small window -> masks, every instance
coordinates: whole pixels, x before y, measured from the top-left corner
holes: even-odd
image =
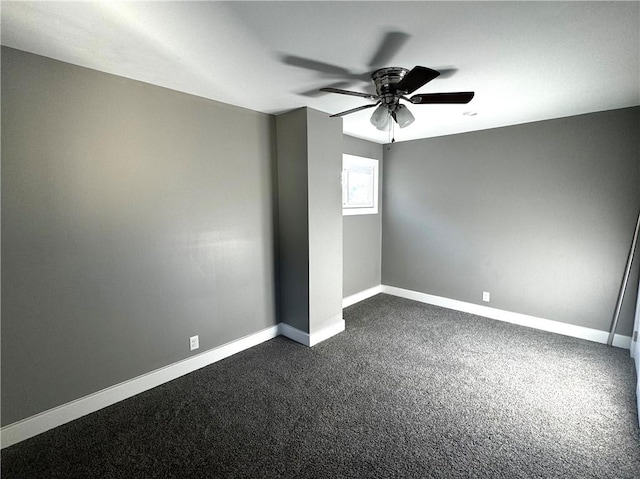
[[[378,160],[350,155],[344,154],[343,159],[342,182],[342,197],[343,215],[353,215],[378,214]]]

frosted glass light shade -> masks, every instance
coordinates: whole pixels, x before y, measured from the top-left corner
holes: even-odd
[[[379,105],[376,109],[372,115],[370,120],[373,125],[380,131],[386,130],[389,124],[389,119],[390,115],[385,105]]]
[[[405,105],[399,105],[395,113],[397,122],[400,128],[404,128],[414,122],[415,118],[409,110]]]

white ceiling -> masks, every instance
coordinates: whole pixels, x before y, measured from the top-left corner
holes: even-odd
[[[67,62],[267,113],[277,113],[304,106],[334,114],[369,102],[365,99],[341,95],[308,93],[344,80],[344,76],[300,67],[300,58],[330,64],[361,75],[372,70],[369,64],[387,32],[400,31],[410,36],[386,66],[412,67],[418,65],[450,71],[415,92],[475,91],[476,96],[468,105],[409,105],[417,120],[407,128],[395,130],[396,141],[445,135],[599,111],[640,105],[640,2],[395,2],[325,2],[43,2],[1,2],[1,40],[4,45]],[[372,109],[344,116],[344,133],[386,144],[390,133],[377,131],[369,122]],[[339,87],[360,91],[373,87],[370,83],[359,81]]]

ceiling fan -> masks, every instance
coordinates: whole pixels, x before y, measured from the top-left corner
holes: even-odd
[[[474,96],[474,92],[459,92],[418,94],[408,97],[412,93],[440,75],[438,71],[422,66],[416,66],[410,70],[399,67],[389,67],[378,69],[372,73],[371,78],[376,90],[376,94],[365,93],[346,90],[331,87],[321,88],[320,91],[361,97],[376,102],[331,115],[331,117],[339,117],[360,111],[365,109],[377,107],[371,117],[371,122],[378,130],[387,130],[392,118],[401,129],[411,124],[415,119],[407,107],[399,101],[401,100],[414,104],[467,104]]]
[[[411,35],[398,31],[388,31],[384,35],[380,44],[367,64],[369,71],[365,73],[311,59],[290,55],[283,56],[283,62],[289,65],[313,70],[328,78],[342,79],[343,80],[328,87],[313,90],[313,92],[328,92],[361,97],[376,102],[371,104],[351,109],[331,116],[338,117],[357,112],[365,109],[377,107],[371,118],[372,124],[380,130],[386,130],[394,124],[391,119],[403,128],[413,123],[414,117],[406,106],[400,100],[413,104],[466,104],[474,97],[474,92],[461,92],[418,94],[407,97],[433,79],[449,77],[457,71],[455,68],[438,68],[438,71],[418,65],[410,70],[399,67],[385,67],[409,39]],[[377,94],[352,91],[339,88],[354,82],[367,82],[372,81]],[[304,96],[311,93],[305,91]]]

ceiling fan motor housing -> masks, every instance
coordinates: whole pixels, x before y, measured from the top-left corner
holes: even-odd
[[[397,90],[396,85],[409,71],[408,69],[399,67],[387,67],[375,71],[372,75],[372,80],[375,86],[377,94],[381,103],[386,106],[392,108],[398,105],[400,96],[407,92],[401,92]]]

